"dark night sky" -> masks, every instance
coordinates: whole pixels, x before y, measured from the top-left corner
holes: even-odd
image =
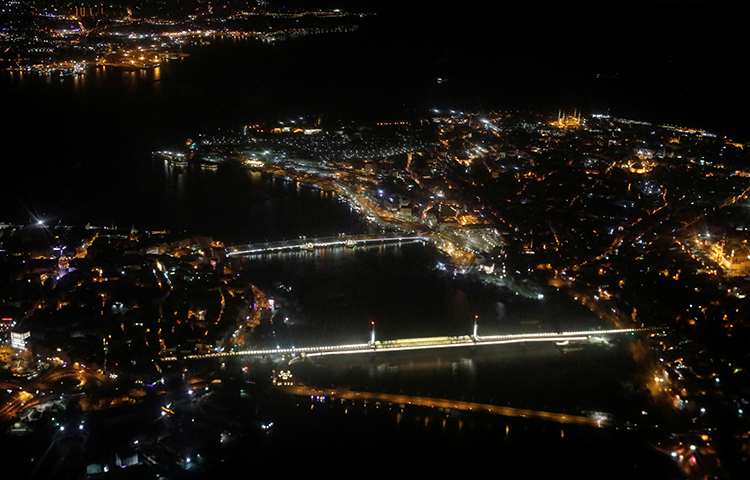
[[[748,101],[743,60],[745,56],[740,14],[730,2],[714,1],[599,2],[547,2],[532,0],[519,5],[514,2],[461,1],[438,7],[436,2],[417,2],[329,0],[322,5],[332,4],[361,11],[375,11],[389,19],[388,23],[400,37],[401,48],[417,57],[428,58],[435,71],[453,75],[462,99],[468,99],[474,108],[549,108],[556,105],[592,112],[604,112],[608,107],[613,115],[706,128],[750,140],[747,117]]]

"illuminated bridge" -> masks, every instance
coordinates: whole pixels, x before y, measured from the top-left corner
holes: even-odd
[[[245,350],[199,354],[185,355],[183,359],[199,359],[244,356],[288,355],[306,357],[333,355],[367,353],[376,353],[457,347],[498,345],[515,343],[538,342],[555,342],[559,345],[567,345],[571,342],[578,342],[589,341],[594,337],[600,337],[604,335],[625,334],[633,334],[641,332],[650,332],[655,333],[666,331],[667,327],[645,327],[637,328],[560,332],[498,335],[484,336],[470,335],[433,337],[372,341],[367,343],[310,347],[277,348],[273,349]],[[178,357],[162,357],[162,361],[176,361]]]
[[[379,244],[392,243],[425,242],[430,238],[423,236],[395,234],[364,234],[360,235],[337,236],[314,238],[304,238],[271,242],[230,246],[227,249],[227,256],[253,255],[305,250],[311,251],[317,249],[340,246],[351,247]]]

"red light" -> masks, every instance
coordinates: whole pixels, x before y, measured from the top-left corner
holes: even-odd
[[[690,459],[690,461],[694,464],[696,464],[696,458],[695,456],[691,456]]]

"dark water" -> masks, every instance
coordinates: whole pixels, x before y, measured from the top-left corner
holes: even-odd
[[[551,343],[458,348],[423,352],[360,355],[346,358],[334,356],[294,363],[290,368],[297,378],[311,385],[333,388],[350,387],[354,390],[382,391],[399,394],[455,399],[557,412],[579,413],[589,411],[607,412],[614,415],[618,422],[633,418],[646,406],[645,398],[638,391],[639,382],[625,344],[620,344],[616,347],[591,347],[563,354]]]
[[[25,222],[32,217],[44,218],[53,223],[75,224],[112,225],[128,228],[133,225],[140,229],[165,229],[211,236],[229,243],[261,242],[302,236],[327,236],[344,232],[359,233],[365,231],[364,223],[350,207],[334,194],[257,172],[250,172],[234,163],[221,164],[217,170],[203,170],[195,164],[185,168],[171,168],[162,160],[152,160],[149,154],[125,163],[117,162],[112,165],[79,165],[70,172],[64,172],[57,176],[40,176],[31,181],[32,185],[20,192],[11,194],[6,188],[3,209],[12,212],[4,219]],[[95,178],[109,188],[93,184]]]
[[[462,275],[439,269],[443,258],[433,247],[414,243],[350,249],[345,247],[322,250],[250,257],[241,261],[250,279],[264,290],[267,297],[276,300],[276,311],[273,317],[284,346],[294,346],[367,342],[370,338],[371,322],[375,322],[376,340],[451,335],[471,335],[476,316],[480,335],[563,331],[606,328],[603,322],[569,297],[551,289],[542,300],[518,295],[511,289],[483,282],[481,278],[471,275]]]
[[[278,467],[269,467],[269,461],[282,464],[288,460],[289,445],[298,445],[293,454],[295,464],[311,470],[347,473],[397,471],[410,476],[446,476],[446,472],[463,471],[472,474],[495,475],[501,478],[568,478],[572,471],[578,479],[683,479],[678,469],[668,457],[648,448],[643,435],[638,432],[586,429],[479,415],[466,415],[461,412],[441,412],[436,409],[401,408],[385,404],[380,406],[335,402],[324,404],[301,401],[297,408],[276,421],[273,434],[258,441],[254,447],[219,467],[219,471],[234,472],[249,460],[259,462],[259,471],[277,472]]]

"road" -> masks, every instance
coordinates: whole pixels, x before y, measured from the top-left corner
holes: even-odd
[[[262,356],[291,355],[310,356],[390,352],[397,351],[479,346],[529,342],[558,342],[587,341],[589,337],[616,334],[633,334],[637,332],[652,332],[665,330],[661,327],[647,327],[643,328],[634,328],[561,332],[534,333],[481,336],[472,336],[466,335],[399,339],[378,341],[373,344],[367,343],[310,347],[276,348],[257,350],[243,350],[228,352],[186,355],[183,359],[201,359],[240,356]],[[167,362],[177,361],[177,357],[161,357],[160,361]]]

